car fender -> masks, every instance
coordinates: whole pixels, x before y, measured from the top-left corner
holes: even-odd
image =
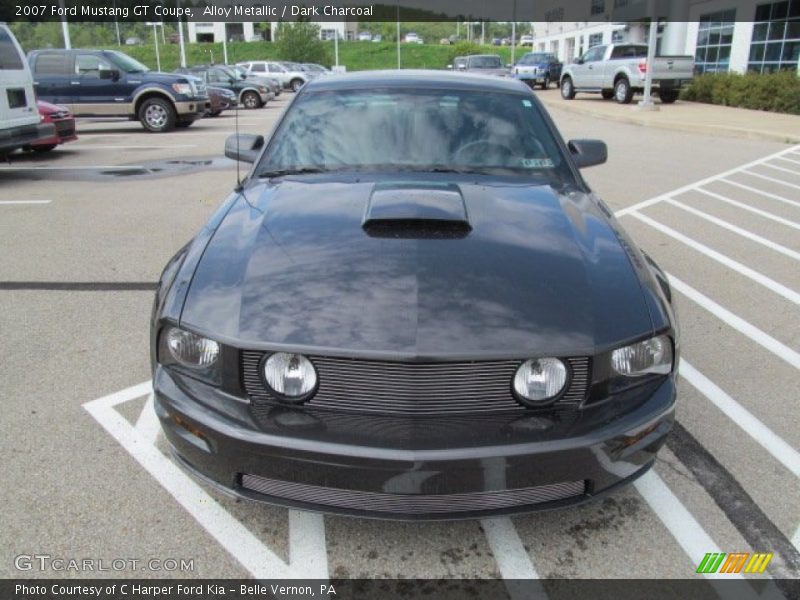
[[[163,97],[174,105],[175,101],[174,97],[166,88],[156,84],[144,84],[135,90],[134,89],[133,98],[130,104],[130,112],[135,115],[140,102],[146,94],[157,94]]]

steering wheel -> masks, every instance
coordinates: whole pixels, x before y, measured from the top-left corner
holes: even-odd
[[[454,152],[453,157],[456,160],[460,158],[463,153],[470,149],[477,147],[485,147],[488,153],[489,149],[492,148],[500,149],[502,155],[509,156],[514,156],[514,150],[506,145],[495,142],[484,140],[475,140],[466,143],[460,147]]]

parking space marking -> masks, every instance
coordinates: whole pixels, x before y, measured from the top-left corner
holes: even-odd
[[[776,200],[794,206],[800,206],[798,202],[770,192],[749,186],[745,184],[725,178],[722,181],[726,184],[732,185]]]
[[[616,217],[620,217],[661,202],[666,199],[680,194],[694,190],[704,185],[724,179],[730,175],[742,172],[748,168],[762,164],[768,161],[796,151],[800,150],[800,146],[795,146],[788,149],[782,150],[767,156],[697,181],[668,192],[643,201],[622,209],[615,212]]]
[[[143,438],[153,444],[155,444],[160,430],[160,423],[154,409],[154,396],[151,391],[136,423],[135,428]]]
[[[0,201],[0,205],[44,205],[49,204],[53,201],[49,200],[12,200],[10,201]]]
[[[480,523],[502,576],[506,580],[506,587],[512,600],[526,600],[532,597],[537,598],[548,598],[544,589],[539,582],[532,588],[531,582],[540,579],[511,519],[507,517],[481,519]],[[533,590],[534,596],[530,595]]]
[[[705,189],[697,188],[696,191],[752,213],[781,224],[800,230],[800,223],[789,220],[779,216],[738,201],[728,198],[727,197]]]
[[[325,527],[323,514],[305,511],[289,510],[289,536],[290,564],[301,566],[305,577],[323,579],[328,579],[329,575],[328,568]]]
[[[776,157],[777,160],[780,160],[800,165],[800,160],[796,160],[788,158],[784,156],[779,156],[781,157]]]
[[[797,550],[800,551],[800,526],[798,526],[791,540],[792,543]]]
[[[633,484],[638,491],[694,564],[699,564],[707,552],[720,552],[720,548],[688,510],[680,501],[652,468],[648,473],[637,479]],[[730,575],[724,574],[706,574],[706,577],[742,578],[741,574]]]
[[[780,184],[796,189],[800,189],[800,185],[797,185],[777,178],[771,177],[749,170],[743,170],[742,173]],[[799,205],[800,203],[793,203]]]
[[[84,144],[80,146],[80,150],[90,150],[94,149],[96,150],[103,149],[101,150],[117,149],[121,150],[136,149],[169,149],[192,148],[197,147],[197,144],[171,145],[102,145]]]
[[[120,414],[114,407],[123,402],[139,398],[152,392],[151,382],[146,382],[84,404],[84,408],[211,536],[253,576],[260,579],[299,578],[327,578],[327,554],[323,554],[325,546],[324,541],[317,538],[319,532],[311,527],[303,532],[291,531],[292,524],[302,528],[307,527],[309,521],[302,517],[290,517],[289,554],[291,560],[288,564],[277,556],[247,528],[227,511],[195,481],[159,450]],[[318,555],[313,555],[309,548],[315,544],[318,549]],[[306,564],[296,562],[293,557],[310,562]],[[293,542],[302,544],[298,547],[291,547]]]
[[[724,414],[798,478],[800,478],[800,453],[771,430],[767,426],[718,386],[692,366],[685,359],[681,359],[679,373],[688,382],[700,392]]]
[[[763,163],[763,166],[777,170],[789,173],[793,175],[800,175],[800,173],[796,170],[767,163]]]
[[[31,166],[12,164],[12,165],[0,167],[0,171],[38,170],[99,170],[103,169],[114,170],[140,170],[146,168],[140,165],[128,165],[124,166],[116,165],[95,165],[87,166],[83,165],[67,166]]]
[[[765,238],[759,235],[739,227],[724,220],[694,208],[674,199],[666,199],[665,202],[701,218],[718,226],[728,230],[754,242],[762,245],[796,260],[800,260],[800,252],[795,251]]]
[[[672,273],[667,273],[671,287],[709,312],[736,330],[792,366],[800,370],[800,354],[794,350],[717,303],[697,290],[676,277]]]
[[[628,214],[703,254],[758,283],[795,304],[800,304],[800,293],[793,290],[762,274],[683,234],[641,213],[635,211]]]

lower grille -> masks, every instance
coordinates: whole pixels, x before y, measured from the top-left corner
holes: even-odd
[[[567,482],[510,490],[437,495],[395,494],[347,490],[274,480],[254,475],[242,474],[241,484],[244,489],[279,498],[319,505],[370,512],[405,514],[425,514],[450,513],[505,509],[561,500],[581,496],[586,492],[586,481]]]
[[[318,408],[365,413],[417,416],[484,413],[489,412],[526,410],[514,397],[511,390],[512,379],[522,360],[420,363],[410,363],[315,356],[309,356],[317,371],[319,382],[317,393],[303,406],[309,408]],[[242,351],[242,375],[243,387],[254,403],[277,403],[265,385],[259,368],[265,353],[252,351]],[[589,359],[585,357],[565,358],[572,372],[569,387],[555,406],[576,407],[585,399],[589,380]]]

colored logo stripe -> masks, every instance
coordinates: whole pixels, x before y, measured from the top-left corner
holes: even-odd
[[[771,560],[773,553],[755,553],[751,555],[748,553],[707,553],[697,568],[696,573],[706,574],[721,573],[740,573],[744,567],[744,573],[763,573]]]

